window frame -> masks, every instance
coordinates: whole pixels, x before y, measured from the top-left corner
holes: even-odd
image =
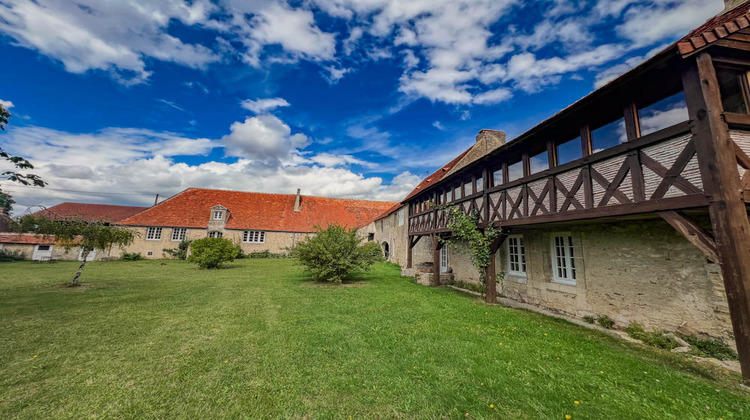
[[[575,263],[576,257],[575,247],[574,243],[573,236],[570,232],[558,232],[550,234],[551,256],[552,282],[567,285],[576,286],[578,278],[578,268]],[[563,255],[558,255],[558,247],[557,238],[563,238],[563,246],[562,244]],[[561,268],[557,263],[560,257],[565,265]],[[564,275],[558,274],[561,270],[566,270]]]
[[[187,239],[187,228],[175,227],[174,227],[171,235],[170,240],[174,242],[181,242]],[[175,234],[179,232],[181,232],[181,233],[176,240],[175,238]]]
[[[160,241],[162,236],[162,227],[149,226],[148,228],[147,226],[146,236],[146,240],[149,241]]]
[[[528,265],[526,255],[526,244],[525,246],[523,235],[517,234],[519,235],[509,235],[506,241],[506,259],[507,273],[514,276],[527,278]],[[518,266],[524,270],[522,271],[512,270],[513,265],[512,256],[514,254],[511,249],[513,240],[519,241],[516,247],[520,248],[520,252],[517,252],[519,257]]]
[[[398,226],[403,226],[405,222],[405,213],[403,208],[398,211],[398,216],[397,214],[398,220]]]
[[[207,233],[207,237],[210,238],[223,238],[223,232],[214,230],[212,231],[208,231]]]
[[[265,237],[266,231],[250,230],[243,231],[242,242],[252,244],[261,244],[265,243]],[[374,233],[373,238],[374,240]]]
[[[213,210],[213,220],[223,220],[224,218],[224,211],[222,210]],[[219,217],[216,216],[218,215]]]

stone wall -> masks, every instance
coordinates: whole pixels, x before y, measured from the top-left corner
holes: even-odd
[[[390,251],[388,260],[403,267],[407,265],[408,234],[407,217],[407,208],[401,208],[388,216],[359,229],[357,233],[367,241],[370,234],[373,234],[373,241],[379,244],[383,250],[385,242],[387,243]],[[402,212],[402,219],[399,218],[399,212]],[[399,224],[400,220],[404,221]]]

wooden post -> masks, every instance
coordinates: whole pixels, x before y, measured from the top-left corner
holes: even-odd
[[[631,102],[630,104],[626,105],[624,109],[624,119],[626,130],[627,141],[632,141],[640,137],[640,131],[639,122],[636,104]]]
[[[496,266],[496,254],[500,247],[508,236],[508,232],[501,232],[499,236],[493,242],[490,247],[490,265],[485,269],[486,291],[486,301],[489,303],[497,303]]]
[[[716,74],[711,57],[706,51],[697,55],[696,62],[683,73],[683,81],[702,180],[709,203],[709,211],[717,249],[721,263],[722,273],[743,377],[746,385],[750,385],[750,223],[745,205],[742,201],[734,145],[723,117],[723,108]]]
[[[439,236],[440,235],[436,234],[431,235],[433,251],[433,272],[431,284],[433,286],[440,286],[440,250],[443,245],[439,240]]]
[[[412,268],[413,245],[412,240],[412,236],[408,236],[407,239],[407,246],[408,244],[407,253],[407,268]]]
[[[585,157],[590,155],[592,150],[591,143],[591,137],[590,130],[588,125],[587,125],[580,129],[580,135],[582,152],[582,156]]]

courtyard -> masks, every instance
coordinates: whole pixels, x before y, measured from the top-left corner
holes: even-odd
[[[34,264],[23,262],[0,264],[0,373],[0,418],[218,418],[549,418],[553,419],[652,418],[746,418],[750,413],[750,395],[739,387],[740,376],[681,356],[617,340],[607,335],[533,313],[485,304],[479,299],[444,288],[427,288],[399,275],[398,266],[383,263],[340,286],[311,282],[294,260],[245,259],[220,270],[200,270],[182,261],[96,262],[87,267],[80,288],[66,288],[77,263]]]

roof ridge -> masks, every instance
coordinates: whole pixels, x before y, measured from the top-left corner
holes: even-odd
[[[194,187],[190,187],[181,192],[185,192],[191,190],[213,191],[249,194],[256,194],[291,197],[296,197],[296,194],[278,193],[274,193],[255,191],[234,190],[228,189],[208,188]],[[323,199],[334,200],[357,201],[380,203],[397,203],[391,201],[375,200],[361,199],[338,197],[332,197],[310,194],[300,194],[304,197],[311,197]],[[171,198],[175,196],[173,196],[163,201],[164,202]]]

